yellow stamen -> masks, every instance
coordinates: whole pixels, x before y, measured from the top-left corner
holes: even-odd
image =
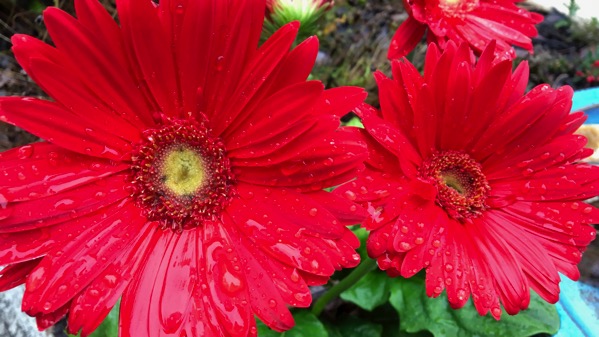
[[[176,148],[169,151],[164,158],[161,172],[164,184],[174,195],[181,196],[191,195],[197,191],[204,183],[206,178],[204,165],[199,155],[194,151],[188,148]]]

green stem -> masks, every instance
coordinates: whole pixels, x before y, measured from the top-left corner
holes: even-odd
[[[376,262],[374,259],[366,258],[348,275],[323,294],[313,305],[312,312],[315,316],[319,316],[329,302],[340,295],[344,291],[348,289],[356,283],[369,272],[376,268]]]

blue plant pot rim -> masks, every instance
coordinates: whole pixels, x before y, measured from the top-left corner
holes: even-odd
[[[584,111],[589,117],[585,123],[588,124],[599,124],[599,87],[575,91],[573,97],[572,111]]]

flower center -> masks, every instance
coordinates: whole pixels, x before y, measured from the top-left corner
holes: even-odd
[[[158,222],[163,229],[170,228],[178,231],[199,226],[202,222],[215,220],[234,194],[233,185],[234,181],[229,161],[225,154],[224,145],[220,139],[212,136],[210,131],[204,123],[188,120],[169,120],[167,124],[158,129],[151,129],[144,132],[145,139],[134,149],[131,179],[132,187],[132,196],[149,220]]]
[[[479,5],[479,0],[439,0],[439,7],[442,11],[445,16],[448,17],[464,19],[466,14],[476,9]]]
[[[486,207],[485,203],[490,187],[480,167],[482,166],[465,153],[454,151],[448,151],[446,152],[437,152],[424,162],[420,170],[420,175],[423,179],[431,181],[436,185],[438,192],[436,202],[452,217],[460,221],[470,218],[479,216]]]

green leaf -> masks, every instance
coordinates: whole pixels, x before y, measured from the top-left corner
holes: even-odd
[[[119,310],[120,306],[120,300],[111,310],[104,320],[100,325],[93,333],[88,336],[90,337],[118,337]],[[74,337],[76,335],[69,335],[70,337]]]
[[[385,273],[375,269],[367,274],[349,289],[341,293],[340,296],[343,300],[351,302],[368,311],[372,311],[375,308],[385,303],[389,299],[390,291],[390,284],[393,280],[386,275]]]
[[[326,329],[322,322],[308,310],[298,310],[293,313],[295,321],[295,326],[291,329],[285,332],[281,333],[272,330],[259,320],[257,322],[258,336],[261,337],[283,337],[281,336],[290,337],[329,337]]]
[[[435,337],[449,336],[454,337],[487,336],[494,337],[523,337],[541,333],[555,334],[559,328],[559,317],[554,306],[545,302],[535,293],[531,293],[531,301],[529,309],[521,312],[513,317],[504,313],[500,321],[496,321],[489,315],[482,317],[476,311],[471,301],[463,308],[458,310],[451,309],[444,294],[436,298],[429,298],[425,292],[424,280],[416,277],[409,279],[396,278],[391,286],[390,304],[396,309],[400,316],[400,329],[411,333],[426,330],[432,332]]]
[[[357,317],[345,317],[343,320],[335,323],[329,323],[325,325],[328,332],[329,337],[381,337],[383,328],[382,325],[366,321]]]
[[[353,126],[361,128],[365,128],[364,127],[359,117],[354,117],[348,121],[345,125],[348,126]]]

